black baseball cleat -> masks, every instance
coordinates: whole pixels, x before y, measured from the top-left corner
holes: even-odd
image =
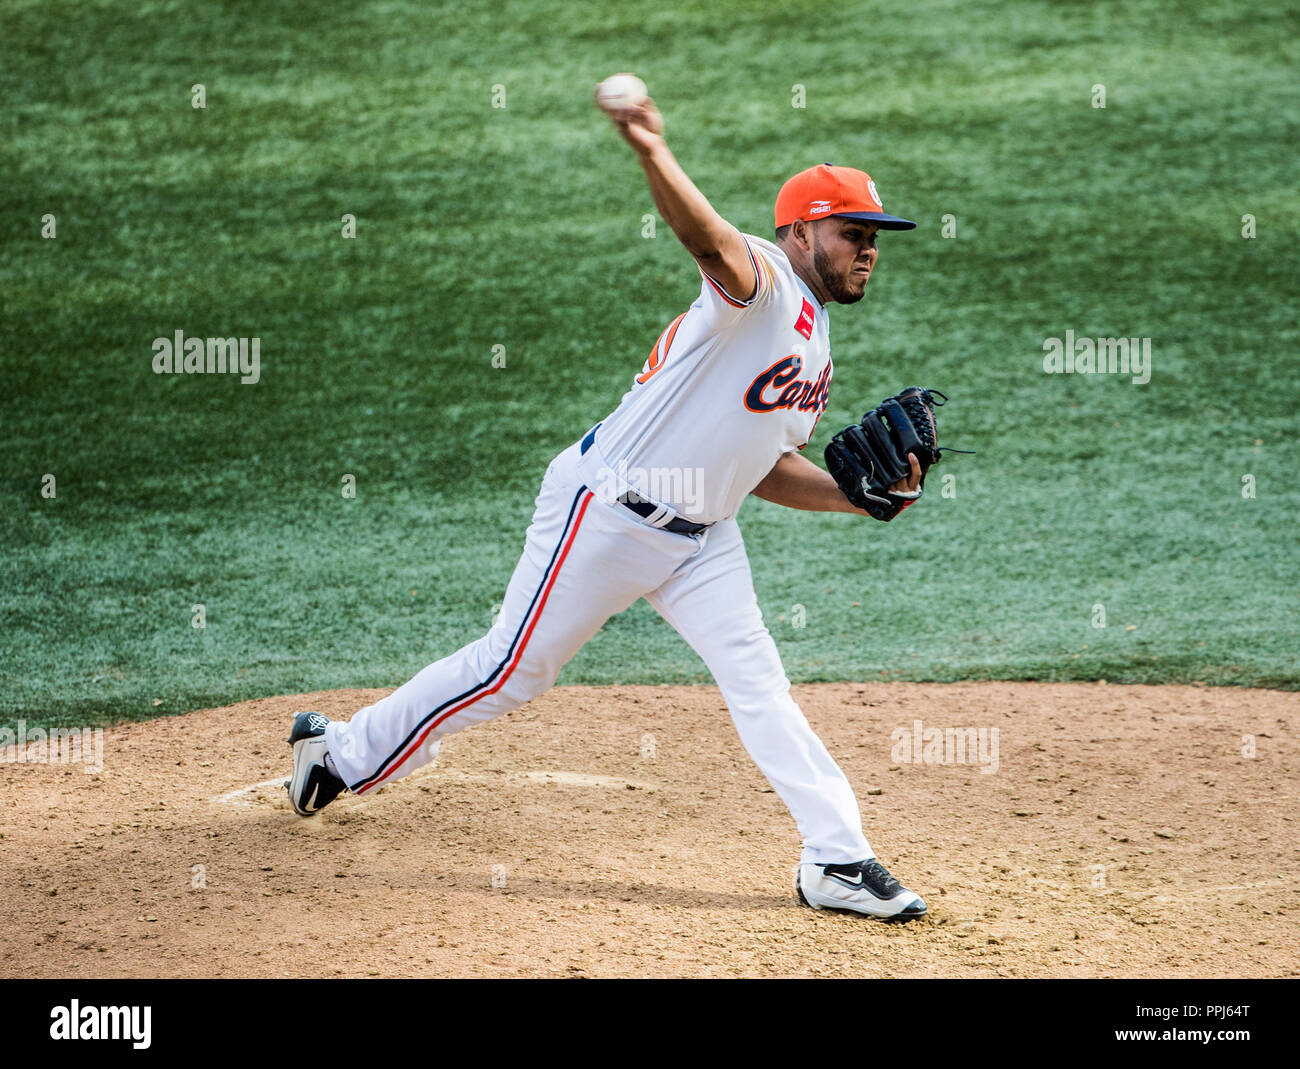
[[[294,759],[292,779],[285,783],[294,812],[302,816],[314,815],[346,789],[344,781],[329,771],[325,763],[326,745],[325,733],[329,720],[322,714],[315,712],[301,712],[296,714],[288,742],[292,746]]]
[[[801,902],[813,908],[856,912],[886,921],[906,921],[925,916],[927,908],[921,897],[903,886],[874,857],[857,863],[824,865],[802,862],[795,870],[795,888]]]

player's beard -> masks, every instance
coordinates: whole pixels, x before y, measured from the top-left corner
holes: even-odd
[[[834,303],[851,304],[861,300],[865,294],[865,284],[861,290],[852,288],[848,280],[835,272],[829,256],[820,244],[814,231],[813,238],[814,266],[825,289]]]

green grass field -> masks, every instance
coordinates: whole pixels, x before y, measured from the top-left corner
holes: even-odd
[[[943,441],[979,453],[944,461],[924,502],[894,524],[792,512],[752,499],[741,513],[761,604],[793,679],[1094,679],[1300,687],[1297,525],[1300,411],[1295,290],[1300,213],[1295,187],[1297,24],[1286,2],[875,4],[806,9],[767,0],[578,7],[535,0],[447,5],[269,0],[197,4],[0,0],[6,56],[0,71],[0,370],[0,722],[83,723],[132,719],[297,690],[393,684],[485,630],[516,557],[546,461],[614,407],[662,327],[695,298],[699,275],[666,226],[643,238],[641,217],[654,209],[635,159],[589,101],[593,83],[617,69],[640,72],[665,114],[670,146],[717,208],[744,230],[770,237],[772,199],[785,176],[826,159],[873,173],[889,210],[921,221],[917,232],[883,235],[880,266],[861,304],[832,313],[835,389],[810,451],[884,395],[912,382],[944,389]],[[615,620],[565,669],[561,683],[707,680],[695,654],[643,603]],[[261,378],[154,375],[152,340],[175,332],[261,338]],[[1043,341],[1066,334],[1151,338],[1152,378],[1044,374]],[[941,472],[955,474],[954,498],[939,495]],[[341,237],[343,214],[356,216],[356,238]]]

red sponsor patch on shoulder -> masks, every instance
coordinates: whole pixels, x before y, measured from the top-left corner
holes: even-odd
[[[811,303],[804,297],[801,310],[793,329],[810,341],[814,323],[814,310]]]

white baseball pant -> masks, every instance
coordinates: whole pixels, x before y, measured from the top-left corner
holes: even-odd
[[[583,482],[577,443],[552,460],[541,487],[523,553],[513,573],[497,620],[484,636],[427,667],[387,697],[363,709],[348,722],[332,721],[327,731],[328,750],[342,778],[357,795],[404,776],[434,759],[441,737],[512,710],[550,689],[561,668],[608,619],[644,597],[700,655],[718,684],[746,750],[794,816],[803,841],[802,862],[850,863],[874,856],[862,830],[860,811],[850,784],[791,697],[778,651],[762,620],[740,531],[735,519],[718,522],[700,535],[677,534],[647,525],[624,506],[599,500]]]

